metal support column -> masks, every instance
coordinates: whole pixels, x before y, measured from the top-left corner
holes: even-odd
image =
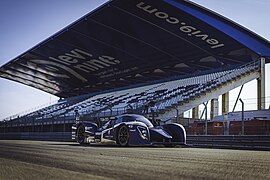
[[[261,58],[260,61],[260,76],[257,80],[257,105],[258,110],[266,109],[265,108],[265,58]]]
[[[219,105],[218,98],[214,99],[212,99],[211,102],[211,108],[210,115],[210,119],[212,119],[216,116],[218,115],[219,109]]]
[[[222,113],[223,115],[229,112],[229,92],[228,92],[222,95]]]
[[[194,119],[198,119],[199,117],[199,106],[198,106],[192,109],[192,118]]]

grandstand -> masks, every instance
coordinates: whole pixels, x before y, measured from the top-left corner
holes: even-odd
[[[193,109],[193,118],[198,119],[198,106],[211,100],[215,100],[222,95],[225,99],[223,103],[223,114],[228,113],[228,92],[253,80],[258,79],[258,109],[265,109],[265,63],[270,63],[270,45],[268,41],[227,19],[196,4],[186,1],[164,1],[158,0],[154,2],[148,1],[143,2],[134,0],[129,2],[122,0],[113,0],[106,3],[69,26],[8,63],[0,68],[0,76],[4,78],[19,82],[53,94],[61,98],[57,103],[26,114],[13,116],[1,122],[0,133],[21,132],[69,132],[76,119],[82,119],[92,121],[106,121],[112,116],[130,112],[147,116],[165,123],[179,121],[185,111]],[[213,116],[217,115],[217,109],[213,108]]]
[[[140,87],[98,94],[97,95],[89,94],[86,96],[78,96],[60,100],[55,104],[30,113],[23,116],[17,117],[11,121],[13,126],[18,127],[26,127],[30,128],[34,125],[37,129],[41,129],[44,125],[51,126],[52,124],[56,124],[64,129],[64,124],[69,128],[76,120],[76,110],[79,115],[85,119],[93,121],[99,118],[107,118],[125,113],[127,113],[131,106],[133,113],[142,114],[151,117],[151,111],[144,112],[144,105],[151,101],[155,101],[157,107],[156,116],[164,122],[174,119],[177,113],[182,113],[188,110],[196,107],[212,97],[221,95],[225,92],[234,88],[242,84],[250,81],[259,77],[259,62],[253,62],[237,68],[193,77],[159,83],[151,85]],[[174,109],[180,109],[176,112]]]

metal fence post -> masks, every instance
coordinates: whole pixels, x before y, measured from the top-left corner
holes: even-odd
[[[244,103],[242,99],[241,98],[239,99],[242,105],[242,111],[241,115],[242,123],[242,129],[241,134],[244,135],[244,130],[245,132],[244,125]]]
[[[209,134],[208,133],[207,130],[208,132],[208,128],[207,115],[207,109],[208,101],[207,103],[203,103],[203,104],[205,107],[205,135]]]

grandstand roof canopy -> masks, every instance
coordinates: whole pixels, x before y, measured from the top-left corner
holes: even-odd
[[[67,97],[105,90],[161,80],[171,77],[197,73],[208,70],[214,70],[221,67],[233,66],[250,62],[263,57],[269,62],[270,56],[270,43],[254,33],[215,13],[189,1],[177,0],[111,0],[62,30],[11,61],[0,68],[0,76],[12,80],[31,86],[61,97]]]

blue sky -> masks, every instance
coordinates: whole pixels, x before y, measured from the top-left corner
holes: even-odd
[[[48,0],[44,1],[28,0],[18,1],[20,0],[0,0],[0,66],[22,53],[76,20],[101,4],[107,1],[105,0]],[[193,1],[219,13],[229,18],[246,27],[267,39],[270,40],[270,23],[269,19],[270,15],[270,0],[215,0],[193,0]],[[16,114],[50,102],[56,101],[58,98],[54,96],[33,88],[25,86],[21,84],[0,78],[0,119],[4,118],[10,115]],[[246,99],[247,109],[256,109],[256,80],[245,85],[241,98]],[[239,90],[239,89],[231,91],[231,106],[232,106]],[[266,100],[269,107],[270,99],[270,88],[268,83],[266,89]],[[267,81],[270,81],[270,68],[267,64],[266,75]]]

